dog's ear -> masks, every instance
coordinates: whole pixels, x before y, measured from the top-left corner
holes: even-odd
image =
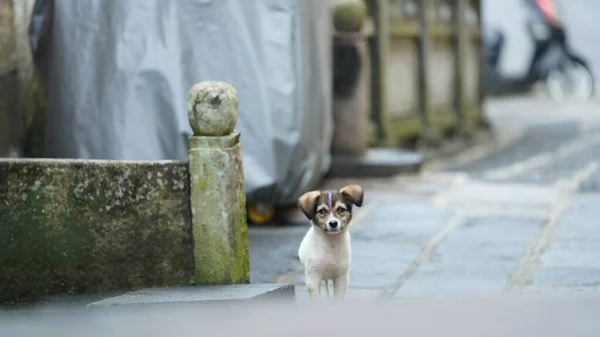
[[[349,185],[342,187],[339,191],[340,194],[347,200],[348,200],[358,207],[361,207],[363,203],[364,193],[363,189],[361,186],[352,184],[354,185]]]
[[[307,192],[300,197],[298,201],[298,206],[309,220],[313,220],[315,213],[315,205],[317,198],[321,195],[321,191],[311,191]]]

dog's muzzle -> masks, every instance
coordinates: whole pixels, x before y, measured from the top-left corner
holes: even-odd
[[[333,220],[329,220],[324,227],[325,232],[329,233],[330,234],[335,234],[339,233],[342,229],[341,223],[336,219],[331,219]]]

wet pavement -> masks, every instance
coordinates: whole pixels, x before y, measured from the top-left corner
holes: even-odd
[[[324,187],[337,188],[349,182],[362,184],[365,189],[365,206],[355,209],[355,219],[352,229],[352,264],[349,298],[422,298],[488,296],[519,294],[554,295],[558,294],[591,296],[600,293],[600,103],[558,105],[543,98],[523,97],[488,101],[488,114],[498,133],[498,144],[483,144],[452,159],[433,163],[423,173],[416,176],[403,175],[392,179],[343,179],[327,181]],[[302,270],[296,256],[298,245],[308,227],[308,221],[296,212],[289,224],[271,228],[251,227],[250,233],[252,282],[296,282],[299,302],[307,300]]]

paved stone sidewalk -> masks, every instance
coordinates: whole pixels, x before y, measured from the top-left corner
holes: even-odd
[[[582,294],[586,296],[600,294],[600,120],[600,103],[575,104],[557,104],[542,98],[518,97],[487,101],[486,110],[497,134],[497,143],[484,144],[452,158],[441,159],[425,166],[431,171],[418,176],[406,176],[384,180],[353,179],[328,181],[323,188],[338,188],[348,183],[359,183],[365,187],[365,207],[356,209],[356,219],[352,229],[353,253],[349,298],[398,298],[524,294]],[[295,225],[276,229],[250,229],[251,269],[254,282],[296,282],[300,302],[307,299],[302,272],[296,256],[298,246],[308,227],[308,221],[300,214],[294,218]]]
[[[356,299],[406,298],[420,297],[500,295],[512,292],[527,294],[572,292],[597,293],[600,289],[600,243],[600,232],[595,228],[600,222],[589,221],[600,218],[600,195],[575,195],[579,182],[595,170],[577,173],[569,179],[551,185],[509,184],[472,180],[463,174],[439,173],[417,177],[398,178],[393,181],[374,180],[358,182],[365,186],[365,206],[355,210],[356,219],[352,229],[352,265],[349,298]],[[298,301],[303,302],[308,298],[302,269],[299,265],[295,270],[280,277],[279,282],[296,281]],[[347,181],[329,181],[327,187],[343,186]]]

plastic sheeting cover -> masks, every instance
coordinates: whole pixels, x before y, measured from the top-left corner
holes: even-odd
[[[130,160],[187,160],[188,138],[191,134],[186,108],[187,92],[192,85],[200,81],[219,80],[231,83],[238,91],[240,106],[237,130],[241,132],[246,192],[250,202],[263,202],[276,205],[293,203],[300,194],[317,183],[329,168],[332,127],[331,104],[331,55],[329,1],[314,0],[54,0],[48,8],[52,18],[43,59],[48,66],[44,72],[49,91],[45,150],[48,157]]]

